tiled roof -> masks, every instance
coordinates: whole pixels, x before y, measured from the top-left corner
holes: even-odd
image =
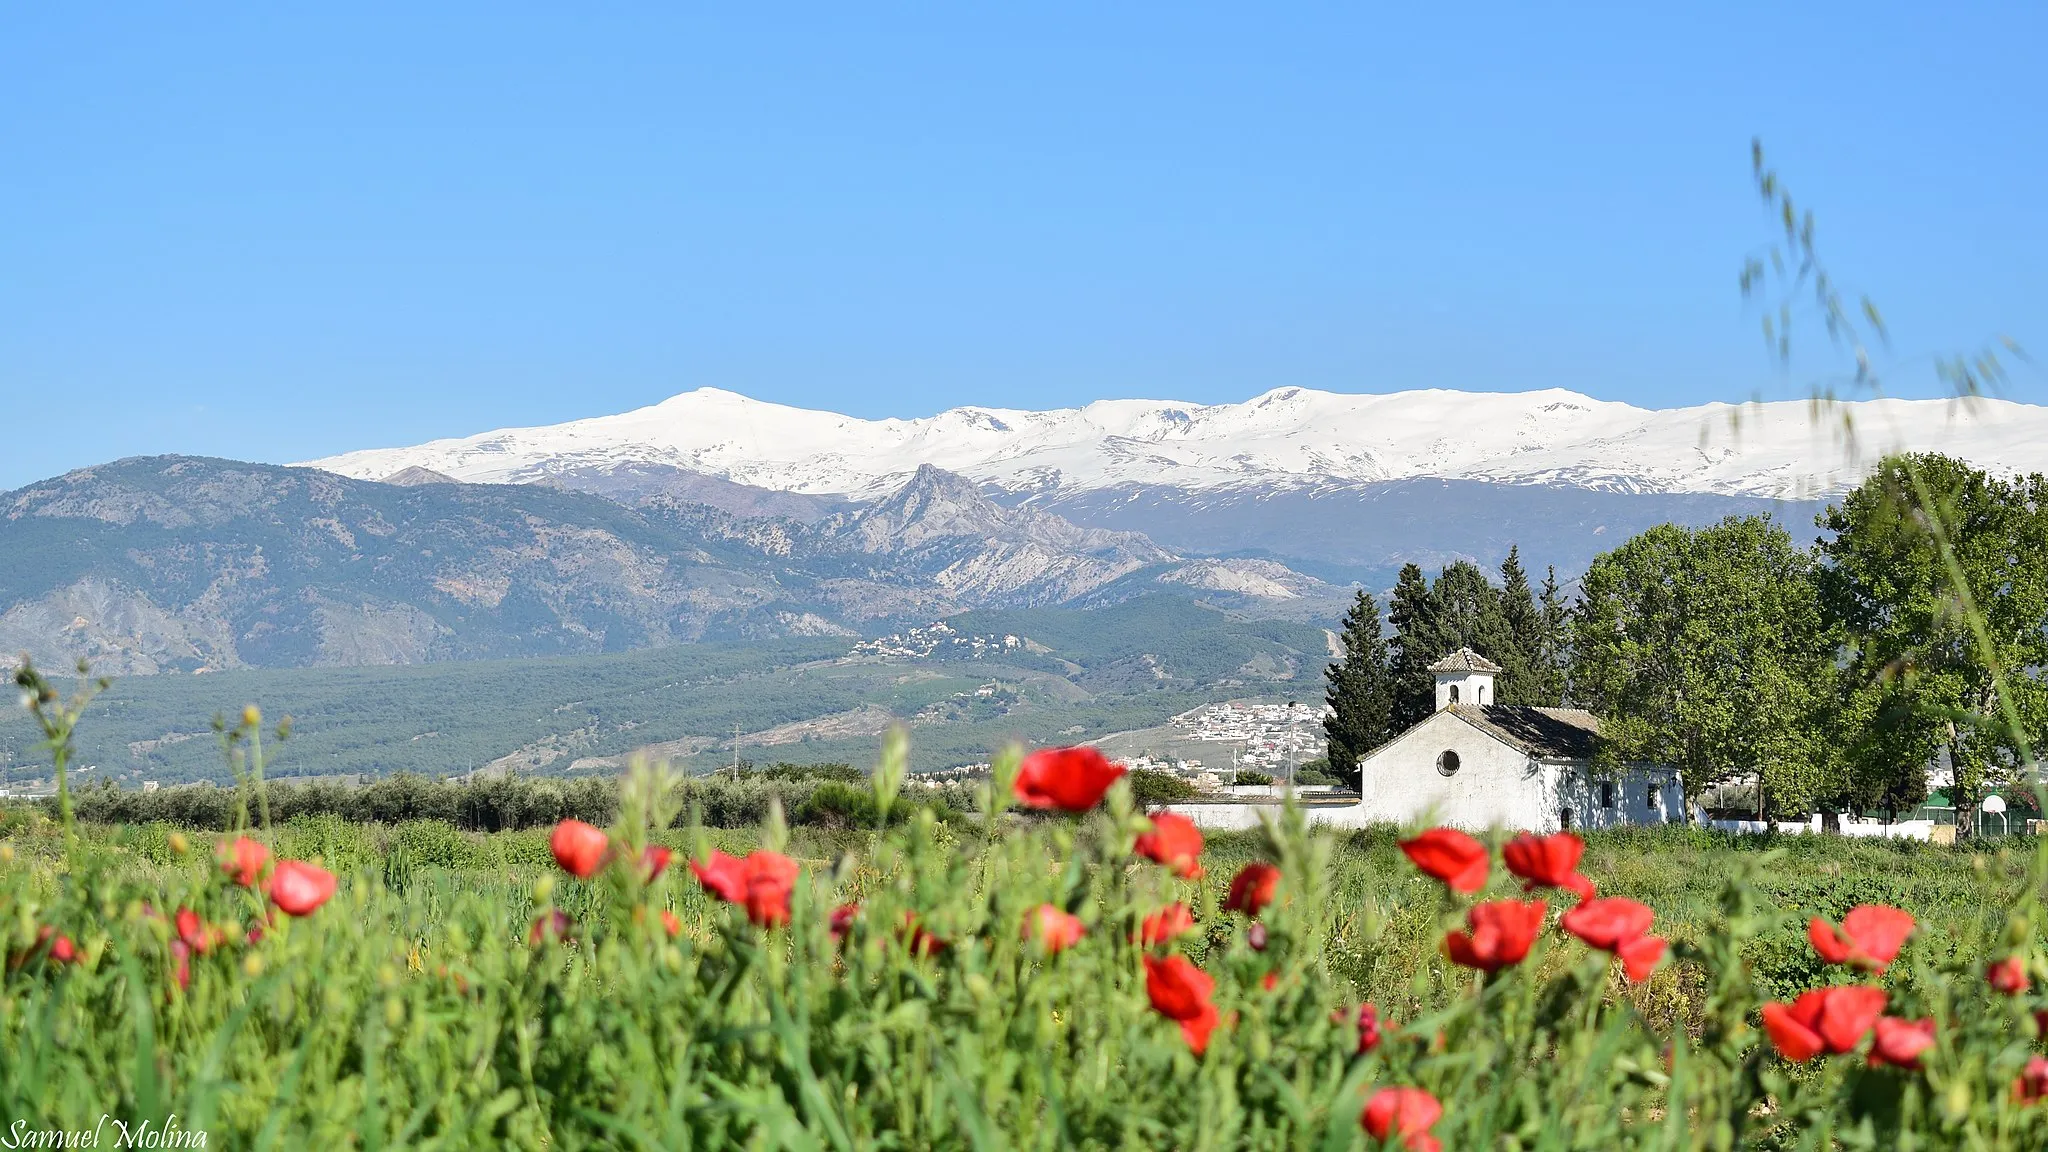
[[[1599,743],[1599,720],[1585,709],[1503,705],[1485,705],[1455,704],[1448,709],[1471,724],[1532,756],[1548,759],[1590,760],[1594,755]]]
[[[1504,671],[1501,667],[1468,647],[1461,648],[1427,667],[1431,673],[1451,672],[1477,672],[1498,674]]]

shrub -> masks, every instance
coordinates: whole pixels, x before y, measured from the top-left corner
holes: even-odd
[[[1127,773],[1125,778],[1129,781],[1134,801],[1143,806],[1152,806],[1191,799],[1197,795],[1193,786],[1185,780],[1175,775],[1148,769],[1136,769]]]
[[[1241,786],[1264,786],[1271,785],[1274,781],[1273,777],[1265,773],[1254,770],[1242,769],[1236,772],[1234,779],[1235,784]]]

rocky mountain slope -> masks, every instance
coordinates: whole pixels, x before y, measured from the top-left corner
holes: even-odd
[[[799,516],[738,515],[727,507],[758,508],[755,496],[712,485],[723,506],[682,499],[673,485],[657,485],[634,504],[542,485],[463,485],[410,465],[382,484],[315,470],[184,457],[151,457],[83,469],[0,497],[0,651],[29,651],[45,663],[66,664],[81,656],[115,673],[330,664],[391,664],[501,656],[620,650],[711,638],[852,634],[874,621],[932,618],[970,608],[1048,605],[1168,589],[1260,599],[1259,592],[1205,586],[1177,556],[1134,533],[1080,528],[1042,509],[999,506],[962,478],[923,468],[886,499],[858,508],[793,507]],[[1275,601],[1335,591],[1292,573],[1298,583]]]
[[[1206,405],[1124,399],[1043,412],[962,407],[922,419],[868,420],[771,404],[707,387],[640,410],[549,427],[502,430],[410,447],[353,452],[314,463],[349,476],[379,478],[416,466],[472,482],[567,480],[628,468],[679,470],[783,492],[874,498],[899,485],[921,465],[932,464],[1011,493],[1062,496],[1139,487],[1193,492],[1294,490],[1428,478],[1642,493],[1697,493],[1771,499],[1809,499],[1851,487],[1879,453],[1898,448],[1941,448],[1993,469],[2039,469],[2048,455],[2048,408],[2002,401],[1864,401],[1819,414],[1805,401],[1650,411],[1562,390],[1474,394],[1436,389],[1361,396],[1284,387],[1239,404]],[[1840,436],[1845,414],[1857,432],[1852,441]]]

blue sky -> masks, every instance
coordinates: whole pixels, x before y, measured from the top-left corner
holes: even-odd
[[[925,414],[960,403],[1042,408],[1122,395],[1228,402],[1287,384],[1356,392],[1431,386],[1510,390],[1557,386],[1653,406],[1796,393],[1821,361],[1776,371],[1735,285],[1740,259],[1770,235],[1748,183],[1748,141],[1759,134],[1819,224],[1835,273],[1880,300],[1894,326],[1902,392],[1928,387],[1923,358],[2002,334],[2048,344],[2046,6],[1430,5],[567,5],[14,6],[0,49],[0,384],[11,433],[0,441],[0,489],[119,455],[178,451],[277,461],[625,410],[704,384],[867,416]],[[2015,378],[2014,398],[2045,398],[2037,369]]]

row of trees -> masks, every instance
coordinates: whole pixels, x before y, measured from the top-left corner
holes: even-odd
[[[1327,700],[1332,711],[1325,721],[1330,771],[1345,779],[1355,774],[1360,757],[1428,715],[1434,707],[1434,679],[1427,666],[1448,653],[1467,646],[1503,666],[1496,687],[1500,704],[1555,705],[1562,702],[1566,688],[1568,608],[1552,567],[1539,594],[1533,590],[1515,545],[1510,547],[1497,588],[1477,565],[1462,560],[1443,568],[1432,583],[1412,562],[1400,570],[1390,601],[1391,639],[1384,634],[1376,598],[1361,589],[1345,618],[1342,642],[1347,656],[1328,670]]]
[[[1766,817],[1820,811],[1903,811],[1925,799],[1929,767],[1946,774],[1962,822],[1991,787],[2033,786],[2028,769],[2048,721],[2048,477],[1993,477],[1948,456],[1925,454],[1887,458],[1868,480],[1819,517],[1824,534],[1808,550],[1768,516],[1736,517],[1702,528],[1660,525],[1594,560],[1567,610],[1551,577],[1539,599],[1515,591],[1519,559],[1511,554],[1500,588],[1472,584],[1471,565],[1454,565],[1425,590],[1418,572],[1404,570],[1394,593],[1392,642],[1382,640],[1372,598],[1361,596],[1346,624],[1347,656],[1329,670],[1331,762],[1353,768],[1359,755],[1428,713],[1426,663],[1465,643],[1503,666],[1501,702],[1579,705],[1602,716],[1606,759],[1662,763],[1680,768],[1692,793],[1730,781],[1755,782],[1754,804]]]

